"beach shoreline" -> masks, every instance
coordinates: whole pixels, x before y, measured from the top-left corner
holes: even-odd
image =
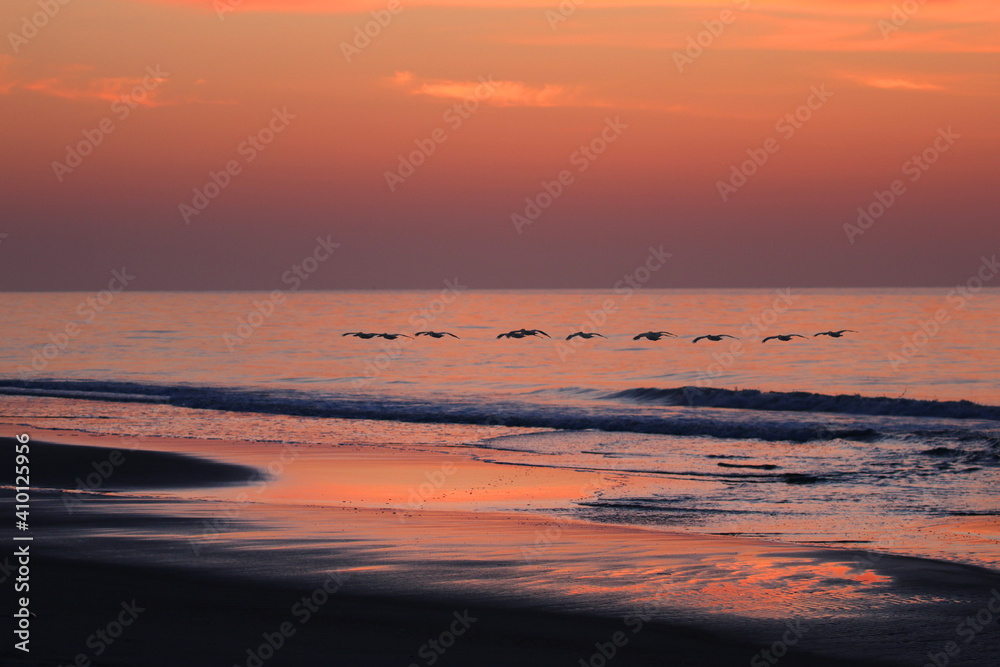
[[[440,656],[441,664],[576,664],[615,649],[615,664],[648,664],[665,650],[677,656],[672,664],[746,664],[771,644],[786,652],[781,664],[891,664],[895,649],[880,644],[879,615],[893,615],[914,625],[905,649],[912,657],[940,642],[923,635],[951,613],[972,608],[1000,583],[1000,572],[934,561],[730,537],[687,534],[577,521],[555,516],[470,509],[456,499],[468,488],[495,483],[504,502],[551,501],[594,481],[593,473],[526,467],[524,478],[511,474],[511,467],[475,461],[463,453],[413,452],[404,457],[366,447],[346,447],[338,454],[298,458],[288,464],[327,472],[366,477],[383,494],[363,499],[346,487],[342,504],[298,504],[281,493],[240,500],[238,493],[254,485],[202,486],[195,490],[172,490],[133,481],[129,489],[96,488],[85,494],[40,493],[34,510],[40,539],[34,544],[40,594],[36,605],[66,630],[127,599],[126,591],[144,591],[161,609],[197,610],[216,632],[189,643],[229,664],[242,664],[232,647],[264,635],[243,633],[261,617],[277,620],[292,592],[309,591],[336,575],[338,602],[322,630],[302,631],[271,664],[315,664],[327,638],[350,626],[343,636],[370,636],[342,664],[386,664],[371,652],[397,655],[392,664],[430,664],[418,651],[434,633],[426,619],[472,608],[493,622],[476,624],[463,650]],[[35,431],[33,445],[44,450],[41,439],[74,443],[95,461],[107,460],[114,451],[216,452],[216,466],[266,462],[268,453],[231,443],[232,450],[210,441],[141,439]],[[166,621],[122,644],[121,664],[168,664],[170,636],[195,630]],[[51,637],[41,632],[33,660],[44,654],[70,665],[73,631]],[[427,482],[427,471],[442,473],[457,486],[422,497],[418,507],[406,508],[406,490]],[[809,627],[799,646],[777,644],[787,629]],[[60,595],[93,610],[78,617],[81,607],[56,611]],[[980,650],[994,650],[997,632],[976,643]],[[359,605],[366,609],[363,623],[348,618]],[[940,599],[915,610],[913,602],[928,596]],[[228,608],[217,600],[253,599]],[[67,512],[66,495],[80,496]],[[449,461],[462,473],[447,474]],[[222,630],[211,614],[225,617]]]

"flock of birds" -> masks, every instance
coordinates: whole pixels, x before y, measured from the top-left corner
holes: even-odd
[[[520,339],[534,336],[552,338],[546,332],[536,329],[522,329],[499,333],[495,338]],[[414,338],[406,334],[394,333],[347,332],[341,336],[352,336],[364,339],[381,338],[392,340],[402,337],[409,338]],[[665,337],[678,338],[676,334],[666,331],[647,331],[634,336],[632,340],[646,339],[652,341],[658,341]],[[738,337],[726,334],[709,334],[696,337],[692,340],[692,344],[704,340],[718,342],[726,338],[739,340]],[[808,337],[800,334],[778,334],[763,338],[761,342],[765,343],[771,340],[778,340],[784,342],[790,341],[794,338],[801,338],[808,339]],[[415,332],[415,337],[426,336],[438,339],[447,336],[460,338],[451,332],[427,331]],[[600,333],[579,331],[566,336],[566,341],[575,338],[590,339],[596,337],[607,338]],[[840,338],[846,333],[860,333],[856,331],[844,329],[835,331],[828,331],[816,333],[812,337],[825,336],[833,338]]]

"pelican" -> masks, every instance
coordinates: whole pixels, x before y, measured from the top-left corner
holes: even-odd
[[[705,335],[697,337],[691,342],[696,344],[699,340],[706,339],[714,342],[718,342],[725,338],[729,338],[738,339],[738,338],[730,335],[723,334],[719,335]]]
[[[436,339],[439,339],[446,335],[452,337],[459,338],[459,337],[449,332],[423,331],[419,332],[416,332],[415,336],[429,336]]]
[[[790,341],[794,337],[798,337],[805,338],[807,337],[797,334],[781,334],[764,338],[761,342],[765,343],[769,340],[773,339],[777,339],[784,342]]]
[[[641,338],[645,338],[652,341],[659,341],[663,336],[676,337],[676,335],[670,332],[664,331],[650,331],[643,333],[641,333],[633,337],[633,340],[638,340]]]
[[[511,338],[520,339],[529,336],[535,336],[540,334],[546,337],[551,337],[543,331],[535,329],[530,330],[521,328],[523,329],[513,330],[509,332],[499,334],[496,338]]]
[[[840,330],[838,331],[829,331],[817,333],[812,337],[823,336],[828,336],[834,338],[840,338],[843,334],[848,332],[855,333],[860,333],[853,330]]]
[[[388,340],[394,340],[399,337],[411,338],[412,337],[405,334],[400,334],[396,333],[392,334],[388,333],[383,333],[379,334],[375,334],[378,336],[384,338]]]
[[[352,336],[364,339],[369,339],[382,335],[377,333],[357,332],[349,332],[342,334],[342,337],[347,336]]]
[[[575,337],[579,337],[585,339],[590,339],[594,337],[598,337],[607,338],[600,334],[595,332],[591,333],[583,332],[576,332],[566,337],[566,340],[569,340]]]

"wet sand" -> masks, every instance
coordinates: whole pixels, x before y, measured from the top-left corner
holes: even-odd
[[[118,451],[134,466],[127,489],[113,490],[114,472],[92,493],[37,492],[33,500],[33,611],[37,614],[30,661],[4,647],[2,656],[23,659],[9,664],[70,664],[79,654],[100,664],[257,664],[250,654],[269,637],[282,647],[260,665],[593,664],[743,665],[781,653],[781,665],[921,664],[956,637],[956,624],[987,605],[1000,577],[993,571],[920,559],[586,523],[519,512],[489,511],[493,503],[556,506],[616,480],[585,472],[487,464],[456,453],[394,452],[362,447],[288,449],[280,444],[140,440],[47,433],[35,437],[81,443],[69,456],[33,440],[40,479],[72,481]],[[990,664],[999,654],[1000,630],[994,618],[950,664]],[[144,610],[99,657],[91,635],[117,618],[132,599]],[[324,600],[304,623],[295,602],[318,593]],[[164,470],[180,467],[191,489],[172,489]],[[252,471],[243,486],[230,483],[250,469],[272,467],[270,478]],[[156,449],[187,455],[183,459],[150,455]],[[286,622],[287,638],[274,640]]]

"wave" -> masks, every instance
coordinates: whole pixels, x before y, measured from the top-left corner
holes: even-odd
[[[734,390],[718,388],[682,387],[678,388],[635,388],[608,394],[602,398],[675,406],[729,408],[745,410],[835,413],[842,414],[881,416],[935,417],[939,418],[1000,420],[1000,407],[982,405],[968,401],[942,401],[854,395],[830,395],[805,392],[772,392],[756,390]]]
[[[114,381],[80,380],[0,380],[0,394],[30,395],[93,400],[160,403],[183,408],[327,418],[386,420],[422,423],[445,423],[570,430],[595,430],[719,438],[801,442],[840,439],[869,443],[891,434],[898,437],[913,433],[913,426],[875,423],[843,418],[837,419],[815,415],[792,416],[754,412],[764,409],[748,401],[743,413],[715,410],[661,410],[635,407],[631,409],[597,400],[570,404],[499,401],[494,397],[480,399],[411,398],[282,390],[269,390],[181,385],[171,386]],[[795,405],[799,394],[769,394],[769,404]],[[649,392],[676,392],[682,390],[639,390],[647,393],[621,392],[616,396],[650,396]],[[978,406],[982,416],[996,409]],[[790,401],[782,403],[781,396],[792,396]],[[728,392],[734,396],[745,392]]]

